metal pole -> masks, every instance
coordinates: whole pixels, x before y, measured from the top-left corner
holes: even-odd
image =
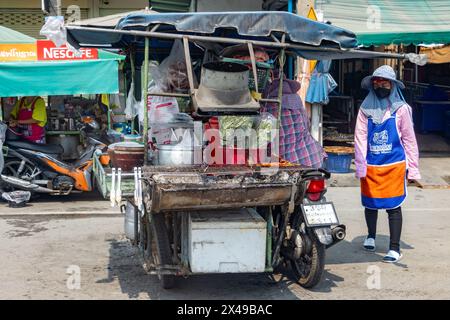
[[[290,56],[287,57],[288,65],[288,77],[289,79],[293,79],[294,59]],[[293,13],[293,0],[289,0],[288,3],[288,12]]]
[[[418,83],[418,66],[419,65],[415,64],[415,83]],[[416,44],[415,49],[415,53],[418,54],[418,47]]]
[[[49,3],[49,12],[48,12],[50,16],[61,16],[61,0],[50,0]]]
[[[143,130],[144,152],[144,164],[146,165],[148,161],[148,105],[148,101],[147,103],[148,95],[148,82],[149,60],[149,39],[147,36],[145,39],[145,45],[144,54],[145,54],[144,61],[144,75],[143,80],[144,84],[143,91],[144,119]]]
[[[135,92],[135,88],[136,90],[135,83],[136,83],[135,80],[135,52],[134,47],[131,47],[130,52],[130,56],[131,74],[132,80],[131,82],[134,87],[133,94],[134,96]],[[131,133],[134,134],[135,130],[135,117],[134,117],[131,122]]]

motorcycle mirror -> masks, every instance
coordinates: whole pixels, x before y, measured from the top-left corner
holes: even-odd
[[[91,120],[93,121],[87,123],[87,125],[89,125],[92,129],[96,130],[100,129],[100,126],[98,122],[94,120]]]

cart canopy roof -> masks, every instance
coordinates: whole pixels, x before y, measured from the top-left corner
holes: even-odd
[[[403,58],[403,56],[387,53],[356,50],[357,42],[356,35],[351,31],[332,25],[311,20],[301,16],[286,12],[272,11],[250,12],[213,12],[173,13],[157,13],[149,11],[131,13],[120,19],[114,29],[107,27],[101,22],[96,25],[92,20],[70,24],[66,27],[68,43],[76,47],[99,47],[116,48],[143,47],[144,35],[135,33],[151,30],[151,49],[170,49],[172,39],[163,39],[159,35],[187,36],[216,37],[240,40],[262,41],[275,44],[281,40],[284,33],[288,51],[307,59],[322,60],[357,58]],[[204,45],[200,39],[194,39],[197,44]]]
[[[271,34],[278,35],[282,33],[286,34],[287,40],[294,43],[305,44],[316,46],[325,45],[331,45],[342,48],[347,49],[355,47],[357,42],[355,34],[347,30],[337,27],[308,19],[291,13],[283,12],[234,12],[222,13],[218,12],[196,13],[179,13],[135,14],[129,15],[120,21],[115,29],[126,30],[130,29],[139,30],[143,30],[147,27],[161,24],[161,28],[157,31],[192,33],[200,34],[217,35],[223,34],[224,29],[232,29],[236,32],[227,33],[226,36],[234,38],[243,37],[259,37],[268,38]]]

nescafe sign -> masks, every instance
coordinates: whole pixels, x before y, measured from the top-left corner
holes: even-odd
[[[85,60],[91,60],[98,59],[98,50],[94,48],[80,48],[79,50],[81,54],[77,56],[76,52],[71,51],[64,45],[60,47],[56,47],[56,46],[52,41],[48,40],[37,40],[37,56],[38,60]]]

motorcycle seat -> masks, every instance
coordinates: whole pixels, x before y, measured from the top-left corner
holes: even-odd
[[[6,144],[11,147],[24,149],[49,154],[54,154],[61,155],[64,151],[63,147],[61,145],[57,144],[39,144],[26,141],[23,141],[17,140],[15,141],[7,141]]]

